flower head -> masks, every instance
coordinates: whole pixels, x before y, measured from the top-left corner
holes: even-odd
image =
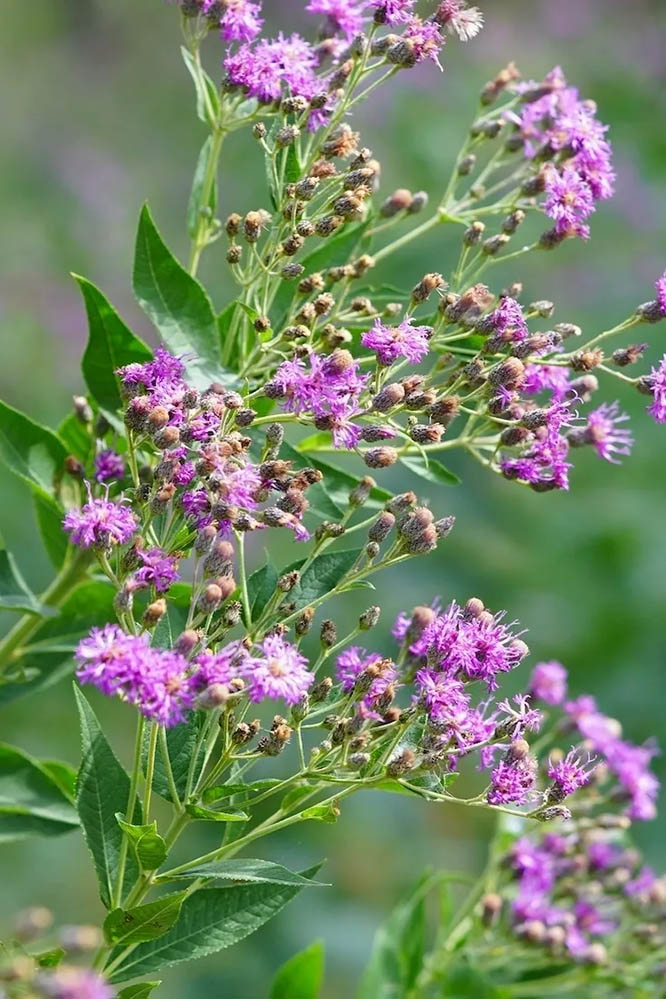
[[[530,681],[530,691],[533,697],[552,706],[562,704],[566,696],[567,688],[567,670],[558,662],[552,661],[538,663],[533,669]]]
[[[114,991],[109,984],[92,970],[63,965],[50,972],[38,972],[36,982],[41,994],[49,999],[113,999]]]
[[[547,772],[548,776],[553,782],[553,787],[550,792],[551,800],[559,801],[585,785],[589,780],[592,773],[595,768],[592,764],[592,760],[582,761],[573,748],[565,758],[555,762],[549,761]]]
[[[114,479],[118,480],[122,479],[125,473],[125,465],[124,460],[121,455],[112,450],[106,450],[99,453],[95,459],[95,477],[96,481],[103,482]]]
[[[376,10],[376,16],[384,23],[390,25],[394,25],[407,22],[411,17],[416,0],[371,0],[371,4]]]
[[[322,15],[326,18],[328,29],[333,33],[341,32],[347,41],[351,41],[363,31],[365,20],[363,9],[366,5],[364,0],[310,0],[306,8],[309,12]]]
[[[94,547],[102,550],[127,543],[138,528],[138,521],[132,512],[122,502],[114,502],[106,498],[93,498],[89,490],[89,500],[82,508],[69,510],[63,521],[63,527],[70,535],[71,541],[78,546],[84,548]]]
[[[158,592],[166,592],[172,584],[178,581],[180,577],[177,569],[178,561],[176,557],[167,554],[161,549],[156,547],[145,550],[139,549],[137,553],[142,565],[133,575],[132,580],[137,587],[147,587],[154,586]]]
[[[613,404],[604,403],[588,414],[586,426],[583,431],[586,443],[591,443],[600,457],[610,462],[618,464],[618,459],[614,455],[629,455],[634,441],[632,434],[629,430],[618,425],[630,419],[628,415],[620,411],[619,404],[616,400]]]
[[[233,41],[252,42],[260,32],[263,25],[263,20],[260,15],[261,8],[259,4],[243,0],[227,0],[224,13],[220,21],[221,34],[224,41]]]
[[[658,423],[666,423],[666,353],[662,358],[657,367],[653,367],[647,379],[648,384],[653,396],[653,403],[648,407],[648,411]]]
[[[666,317],[666,270],[655,283],[657,294],[657,301],[662,315]]]
[[[407,359],[413,364],[418,364],[427,354],[429,349],[428,342],[432,332],[431,326],[414,326],[411,316],[395,327],[387,327],[378,319],[370,330],[362,334],[361,339],[363,346],[375,351],[381,364],[388,366],[400,357]]]
[[[267,698],[273,700],[283,700],[288,704],[296,704],[314,682],[314,674],[307,669],[308,661],[299,651],[297,647],[284,640],[281,636],[272,635],[267,637],[259,645],[261,656],[250,656],[242,665],[243,675],[250,685],[248,695],[251,701],[261,701]]]
[[[490,804],[498,805],[511,803],[521,805],[526,803],[530,798],[534,789],[536,781],[535,767],[529,757],[525,760],[503,760],[491,771],[491,785],[486,798]]]
[[[558,234],[574,233],[585,238],[589,235],[588,227],[583,224],[594,210],[594,199],[589,185],[574,168],[565,167],[561,173],[554,169],[549,171],[546,183],[546,198],[544,202],[544,209],[547,215],[555,221]]]
[[[479,33],[483,26],[484,17],[480,9],[474,6],[468,7],[465,0],[443,0],[435,13],[435,19],[448,31],[455,34],[463,41],[471,40]]]

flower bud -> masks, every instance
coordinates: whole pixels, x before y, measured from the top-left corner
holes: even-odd
[[[369,476],[364,476],[359,482],[355,488],[350,492],[349,501],[352,507],[357,507],[362,506],[368,499],[372,490],[376,485],[376,481]]]
[[[397,462],[398,458],[398,453],[395,448],[385,447],[372,448],[363,453],[363,457],[365,464],[370,468],[376,469],[389,467]]]
[[[315,613],[314,608],[308,607],[298,616],[295,622],[294,629],[295,633],[298,637],[302,637],[309,633],[312,627]]]
[[[412,193],[407,189],[397,189],[383,204],[380,209],[380,215],[386,218],[389,218],[403,211],[407,211],[412,203]]]
[[[388,511],[383,511],[378,517],[374,524],[370,528],[368,532],[368,538],[372,541],[380,543],[386,539],[394,527],[396,519],[394,515]]]
[[[362,630],[369,630],[375,627],[379,620],[381,612],[381,607],[374,605],[364,611],[359,618],[359,628]]]
[[[208,614],[214,613],[220,606],[223,601],[223,596],[222,591],[217,584],[212,583],[206,586],[198,601],[198,607],[203,613]]]
[[[324,677],[310,690],[310,698],[312,703],[320,703],[326,701],[333,687],[333,681],[331,677]]]
[[[85,396],[73,396],[72,401],[75,415],[80,422],[84,424],[87,424],[91,422],[93,418],[93,412]]]
[[[446,284],[441,274],[433,272],[425,275],[412,290],[411,295],[413,301],[418,303],[426,301],[432,292]]]
[[[200,710],[208,711],[223,707],[229,699],[230,693],[229,689],[225,684],[219,683],[214,683],[202,691],[197,697],[195,701],[195,707]]]
[[[393,383],[385,386],[373,399],[373,408],[381,412],[387,412],[402,402],[405,397],[405,390],[401,383]]]
[[[323,648],[330,648],[335,645],[337,638],[337,628],[334,622],[330,618],[322,622],[320,633],[320,642]]]
[[[142,617],[142,623],[145,628],[151,629],[157,625],[157,624],[166,613],[167,609],[167,603],[162,597],[148,605]]]

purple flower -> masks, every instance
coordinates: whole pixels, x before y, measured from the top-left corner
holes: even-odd
[[[63,521],[63,527],[70,535],[72,543],[84,548],[94,547],[104,551],[113,545],[126,544],[138,528],[138,522],[133,513],[119,502],[114,502],[104,498],[93,498],[88,485],[89,500],[82,508],[69,510]]]
[[[336,676],[341,685],[343,691],[347,693],[353,689],[359,676],[372,667],[377,666],[383,661],[379,655],[367,652],[365,648],[354,646],[348,648],[341,653],[336,662]],[[377,675],[372,679],[362,702],[368,717],[373,716],[372,712],[377,700],[387,689],[391,685],[395,684],[398,678],[395,668],[389,667],[377,671]]]
[[[320,14],[326,18],[328,32],[332,33],[341,32],[347,41],[351,41],[363,31],[365,20],[363,9],[366,5],[365,0],[311,0],[305,9],[311,13]]]
[[[429,349],[428,342],[432,332],[432,328],[427,326],[414,326],[412,317],[406,319],[396,327],[385,326],[381,321],[377,320],[369,331],[362,334],[361,341],[363,345],[376,353],[381,364],[387,367],[400,357],[407,359],[413,364],[418,364],[427,354]]]
[[[253,46],[245,44],[225,60],[224,66],[231,83],[244,88],[250,96],[267,103],[279,99],[285,89],[293,95],[311,98],[322,85],[315,76],[316,56],[311,45],[295,33],[286,39],[281,33],[277,39],[260,41]]]
[[[427,713],[432,720],[440,724],[460,726],[461,720],[466,720],[470,707],[470,697],[466,692],[463,684],[459,679],[424,668],[417,672],[415,678],[415,686]]]
[[[158,348],[152,361],[142,364],[134,363],[121,368],[117,372],[126,387],[137,385],[150,390],[156,388],[159,384],[179,382],[183,379],[185,369],[182,361],[164,348]]]
[[[49,999],[113,999],[115,992],[109,984],[92,970],[63,965],[55,970],[48,972],[38,972],[36,982],[41,994]]]
[[[655,283],[655,287],[657,292],[657,301],[662,315],[666,317],[666,270]]]
[[[530,706],[530,699],[528,695],[519,694],[512,697],[515,707],[506,699],[498,703],[498,707],[503,713],[499,718],[499,725],[505,730],[509,731],[512,738],[522,737],[526,731],[538,732],[543,720],[542,712]]]
[[[122,456],[111,450],[105,450],[96,456],[95,461],[95,481],[102,482],[115,479],[119,480],[122,479],[125,473],[125,464]]]
[[[547,364],[529,363],[525,368],[525,380],[522,386],[522,392],[528,395],[537,395],[544,391],[549,390],[553,393],[553,399],[561,399],[567,391],[569,386],[569,373],[567,367]]]
[[[585,785],[589,780],[595,767],[588,768],[592,762],[589,758],[586,762],[582,762],[573,748],[565,758],[554,763],[550,760],[547,771],[548,777],[552,780],[554,785],[550,792],[554,800],[561,800]]]
[[[659,423],[666,423],[666,353],[662,358],[657,367],[653,367],[648,378],[648,383],[653,396],[653,401],[647,410],[654,418]]]
[[[566,696],[567,690],[567,670],[558,662],[552,661],[538,663],[534,668],[530,680],[530,692],[533,697],[552,706],[562,704]]]
[[[157,591],[162,593],[167,591],[173,583],[177,582],[180,577],[177,569],[178,561],[176,557],[166,554],[161,548],[153,548],[146,550],[139,549],[137,553],[143,564],[132,576],[133,583],[139,587],[147,587],[154,586]]]
[[[260,32],[264,22],[260,16],[261,8],[259,4],[242,0],[234,0],[227,4],[223,15],[220,21],[222,39],[226,41],[233,41],[252,42]]]
[[[544,209],[547,215],[556,222],[556,231],[560,234],[576,233],[585,237],[589,234],[584,222],[594,210],[594,201],[591,189],[575,169],[566,166],[560,174],[554,168],[549,171],[546,186],[547,197],[544,202]]]
[[[123,699],[137,707],[144,716],[167,726],[178,724],[184,720],[185,712],[192,707],[195,691],[195,685],[190,675],[188,662],[179,653],[150,646],[148,634],[137,636],[128,635],[117,626],[109,624],[101,628],[95,628],[78,645],[74,656],[78,664],[77,676],[81,683],[94,685],[108,696],[121,695]]]
[[[200,528],[206,526],[212,522],[211,505],[211,501],[205,488],[200,488],[184,493],[181,498],[181,503],[187,517],[193,521]]]
[[[491,771],[491,785],[487,795],[488,802],[493,805],[512,804],[523,805],[529,800],[534,789],[536,777],[534,767],[529,760],[503,760]]]
[[[243,664],[243,675],[249,684],[248,695],[251,701],[259,702],[267,698],[273,700],[282,700],[291,705],[296,704],[314,682],[314,674],[307,669],[308,661],[299,651],[297,647],[285,641],[281,636],[272,635],[265,638],[259,645],[261,657],[250,656]]]
[[[468,41],[475,37],[483,27],[483,14],[478,7],[468,7],[465,0],[443,0],[435,13],[436,20],[451,33],[455,33],[462,41]]]
[[[620,464],[613,454],[630,455],[634,440],[630,430],[617,426],[629,419],[628,415],[620,411],[619,404],[616,400],[613,404],[604,403],[588,414],[586,426],[583,431],[586,443],[593,444],[599,456],[612,463]]]
[[[556,401],[547,410],[545,425],[535,430],[533,440],[529,442],[520,457],[513,459],[503,458],[500,463],[500,468],[505,477],[525,482],[538,491],[557,489],[567,490],[569,486],[568,471],[571,466],[566,460],[569,446],[567,439],[562,434],[563,429],[570,427],[573,416],[565,402]]]
[[[520,303],[511,297],[505,296],[501,301],[499,305],[487,318],[488,325],[505,340],[513,342],[520,342],[528,336],[529,332]]]
[[[657,881],[654,871],[649,866],[643,866],[636,877],[627,883],[624,888],[625,893],[631,897],[647,900],[653,888]]]
[[[439,60],[439,52],[445,41],[440,32],[438,25],[432,21],[423,21],[419,16],[412,16],[409,20],[403,37],[409,41],[414,60],[417,64],[429,58],[442,70]]]
[[[249,658],[249,654],[240,641],[234,641],[215,653],[205,650],[195,657],[197,685],[202,688],[219,683],[226,684],[242,675],[242,668]]]
[[[412,15],[415,0],[371,0],[371,4],[377,11],[383,22],[390,25],[394,25],[407,22]]]

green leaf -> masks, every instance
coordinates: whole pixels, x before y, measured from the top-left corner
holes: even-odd
[[[88,425],[82,423],[75,413],[71,412],[63,419],[58,427],[57,434],[68,452],[84,463],[89,459],[94,443],[94,439],[90,432]]]
[[[209,210],[214,217],[217,207],[217,199],[218,193],[217,178],[215,178],[207,204],[202,204],[203,188],[204,182],[210,160],[212,147],[212,136],[208,136],[200,152],[195,170],[192,187],[187,210],[187,222],[189,237],[194,238],[197,234],[200,217],[202,210]]]
[[[82,371],[89,390],[96,402],[104,409],[114,412],[123,409],[120,391],[121,382],[115,371],[120,367],[132,363],[143,363],[153,358],[149,347],[132,333],[99,289],[85,278],[74,274],[84,299],[88,322],[88,341],[82,360]]]
[[[39,494],[52,495],[55,483],[62,474],[66,453],[64,446],[56,434],[47,428],[33,421],[23,413],[0,401],[0,458],[13,473]]]
[[[167,855],[167,848],[164,840],[157,832],[157,825],[156,821],[148,825],[135,825],[125,822],[122,813],[116,813],[116,819],[120,827],[128,838],[143,870],[154,870],[161,866]]]
[[[62,525],[64,513],[60,505],[53,497],[35,490],[33,496],[33,502],[38,528],[48,556],[55,568],[60,569],[64,563],[69,551],[69,542]]]
[[[239,784],[229,783],[208,788],[202,793],[202,801],[207,805],[219,800],[239,794],[247,794],[251,792],[269,790],[282,782],[278,779],[262,779],[246,784]]]
[[[254,572],[248,580],[248,596],[253,621],[257,621],[261,615],[268,601],[275,592],[279,576],[277,570],[270,560],[267,563]]]
[[[340,813],[340,811],[335,802],[329,802],[325,804],[318,804],[305,809],[302,813],[302,818],[330,823],[337,823]]]
[[[199,731],[201,714],[193,711],[184,723],[168,729],[167,734],[167,743],[172,772],[176,788],[181,799],[185,792],[190,764]],[[159,742],[156,755],[153,785],[154,791],[166,800],[171,801],[171,790],[162,753],[161,741]],[[197,773],[205,752],[205,746],[200,746],[198,766],[194,773]],[[148,747],[148,736],[146,736],[145,749],[146,755]],[[146,761],[144,757],[144,770]]]
[[[278,971],[271,986],[270,999],[318,999],[324,980],[324,948],[323,941],[318,940],[309,947],[288,960]]]
[[[324,884],[313,880],[309,877],[293,872],[278,864],[268,861],[257,859],[242,858],[237,859],[213,861],[163,879],[158,876],[157,880],[188,880],[202,878],[240,883],[272,884],[303,887],[314,886],[325,886]]]
[[[61,947],[56,947],[35,956],[35,959],[39,967],[44,968],[48,968],[57,967],[65,956],[67,952]]]
[[[168,852],[166,844],[163,838],[157,832],[150,832],[143,835],[136,846],[136,850],[137,858],[143,870],[150,871],[158,869],[164,862],[167,856]]]
[[[161,983],[160,980],[155,982],[149,982],[141,983],[129,986],[121,990],[118,994],[118,999],[147,999],[151,994]]]
[[[122,982],[155,970],[211,954],[230,946],[250,935],[281,910],[301,889],[303,885],[291,886],[271,884],[244,884],[202,888],[191,895],[183,903],[178,921],[170,931],[158,940],[143,943],[127,955],[111,976],[111,982]],[[315,875],[318,867],[303,873],[308,878]],[[120,954],[115,950],[110,957],[113,962]]]
[[[40,603],[36,597],[29,589],[11,553],[5,548],[2,536],[0,536],[0,608],[7,610],[20,611],[27,611],[41,617],[52,616],[57,613],[53,608]]]
[[[43,770],[45,770],[58,786],[66,797],[74,804],[75,802],[75,792],[77,775],[77,771],[68,764],[60,761],[42,760],[40,764]]]
[[[109,907],[113,891],[113,882],[118,866],[123,837],[123,833],[116,820],[116,813],[126,811],[128,802],[130,783],[129,777],[113,753],[88,702],[76,686],[74,690],[79,712],[82,738],[82,759],[77,781],[77,805],[87,845],[92,857],[99,881],[101,898],[105,906]],[[126,871],[126,884],[135,882],[138,873],[137,866],[130,855]],[[134,816],[140,820],[138,804]]]
[[[104,922],[104,934],[108,943],[121,945],[125,947],[156,939],[164,935],[173,926],[177,919],[186,894],[185,892],[178,892],[153,902],[127,909],[117,908],[110,912]]]
[[[245,812],[238,810],[217,811],[193,804],[186,804],[185,809],[188,814],[193,818],[198,820],[220,822],[243,822],[248,821],[249,817]]]
[[[384,925],[379,928],[376,934],[370,960],[363,977],[358,999],[397,999],[408,994],[414,983],[422,965],[425,933],[425,913],[424,904],[426,896],[439,882],[441,876],[424,874],[408,899],[398,905]]]
[[[498,989],[485,978],[481,972],[465,963],[459,963],[450,970],[442,986],[443,990],[442,994],[453,999],[511,999],[512,989]],[[535,998],[539,993],[538,985],[535,989]]]
[[[460,485],[462,480],[455,474],[438,461],[429,457],[427,467],[422,458],[412,457],[404,457],[400,459],[403,465],[415,474],[432,483],[448,485]]]
[[[197,115],[202,122],[212,125],[219,115],[220,101],[217,88],[208,74],[202,69],[197,67],[194,57],[188,49],[182,46],[181,51],[184,62],[193,79],[197,98]],[[207,109],[208,104],[212,109],[215,117],[212,121]]]
[[[37,760],[17,749],[5,744],[0,744],[0,842],[23,838],[31,835],[54,836],[69,832],[79,824],[76,812],[70,800],[45,767]]]
[[[33,637],[25,653],[15,666],[19,673],[0,684],[0,705],[8,703],[19,697],[47,688],[71,673],[73,669],[72,652],[81,637],[89,632],[92,627],[105,624],[114,617],[113,605],[114,589],[105,581],[91,581],[78,587],[66,601],[58,616],[45,620]]]
[[[344,551],[326,552],[317,557],[305,571],[296,587],[291,591],[290,599],[296,602],[296,606],[303,606],[311,603],[320,597],[332,591],[344,578],[361,554],[361,550],[342,550]]]
[[[206,388],[214,380],[221,380],[224,376],[221,365],[217,322],[210,300],[200,283],[185,270],[168,249],[154,223],[148,207],[144,206],[141,212],[137,236],[133,280],[134,292],[141,307],[155,325],[168,348],[176,355],[193,355],[195,359],[188,363],[188,377],[198,388]]]

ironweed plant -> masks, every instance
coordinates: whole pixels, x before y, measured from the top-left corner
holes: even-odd
[[[0,605],[22,615],[0,643],[0,700],[46,689],[75,668],[83,751],[79,772],[6,745],[0,751],[0,835],[60,835],[79,827],[88,846],[105,912],[100,926],[51,928],[50,913],[38,908],[21,913],[2,953],[3,995],[88,999],[148,997],[164,968],[230,946],[261,926],[317,877],[253,857],[259,840],[302,821],[336,822],[347,797],[361,790],[397,792],[439,803],[486,809],[529,830],[510,852],[514,900],[501,864],[474,889],[460,919],[423,964],[408,960],[411,977],[395,979],[396,995],[426,994],[464,943],[467,959],[579,975],[612,954],[613,981],[632,981],[663,932],[651,916],[631,915],[635,898],[663,902],[661,882],[636,873],[626,850],[590,833],[654,817],[657,783],[649,768],[654,748],[630,744],[590,698],[568,703],[564,667],[542,662],[516,698],[503,697],[500,683],[529,653],[519,624],[475,598],[416,608],[398,618],[392,657],[367,649],[381,607],[365,604],[353,622],[319,617],[327,601],[354,590],[363,599],[378,571],[432,553],[453,529],[453,518],[380,483],[383,470],[399,464],[432,486],[458,482],[439,455],[456,447],[508,482],[542,492],[568,488],[573,449],[588,446],[613,464],[632,449],[626,417],[612,399],[590,406],[602,383],[621,378],[649,397],[653,418],[666,423],[666,358],[642,376],[629,373],[649,346],[627,336],[666,317],[666,275],[657,281],[657,296],[606,331],[587,333],[567,321],[551,322],[552,301],[521,302],[521,284],[492,288],[496,263],[562,250],[569,239],[587,239],[591,214],[613,191],[611,148],[593,102],[580,96],[557,67],[540,82],[524,81],[513,62],[487,83],[443,193],[380,192],[381,167],[350,122],[356,105],[422,61],[440,69],[446,45],[473,39],[483,25],[481,11],[452,0],[417,16],[413,0],[311,0],[306,10],[320,17],[318,38],[263,37],[260,6],[247,0],[182,0],[183,59],[194,81],[197,115],[209,131],[197,162],[187,216],[191,252],[184,267],[165,244],[147,206],[140,215],[133,274],[134,293],[162,340],[154,352],[129,329],[95,284],[77,276],[90,327],[82,368],[87,392],[55,431],[0,405],[0,455],[32,492],[39,528],[58,574],[39,599],[28,589],[10,553],[1,552]],[[218,167],[225,139],[248,129],[265,164],[267,192],[218,219]],[[407,291],[380,283],[383,262],[431,229],[459,247],[458,263],[446,277],[433,270]],[[132,766],[127,773],[106,739],[86,695],[88,686],[115,700],[122,718],[136,725]],[[201,255],[218,242],[239,292],[220,312],[197,277]],[[297,995],[305,977],[317,979],[321,954],[315,947],[279,972],[279,995]],[[488,775],[484,790],[472,799],[455,795],[455,777],[470,760]],[[222,74],[211,78],[200,61],[203,40],[221,35],[225,45]],[[213,850],[195,857],[187,835],[200,822],[220,832]],[[274,566],[286,531],[296,550],[289,565]],[[384,995],[378,961],[366,995]],[[616,952],[592,939],[616,933],[624,933]],[[559,708],[560,720],[544,728],[544,705]],[[352,457],[342,468],[327,457],[337,451]],[[613,889],[613,915],[606,917],[605,888]],[[268,554],[253,572],[259,546]]]

